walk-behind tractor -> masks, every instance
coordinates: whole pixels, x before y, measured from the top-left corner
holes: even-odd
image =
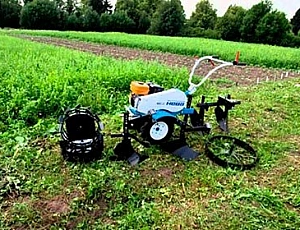
[[[204,120],[205,114],[210,108],[214,108],[215,116],[220,128],[225,134],[208,137],[205,147],[205,151],[208,157],[220,165],[243,169],[248,169],[252,167],[257,163],[258,159],[256,152],[250,145],[243,141],[229,136],[228,119],[228,112],[241,102],[233,99],[228,95],[223,97],[219,96],[216,102],[205,102],[205,96],[202,96],[201,102],[196,105],[197,109],[192,107],[192,96],[196,91],[213,73],[222,68],[234,65],[241,66],[246,64],[239,62],[239,54],[238,52],[234,62],[228,62],[221,60],[216,56],[206,56],[196,60],[189,77],[189,88],[185,92],[175,88],[165,90],[161,86],[151,83],[133,81],[130,86],[131,92],[129,99],[130,103],[123,115],[123,132],[119,134],[109,134],[111,137],[122,138],[121,142],[116,145],[114,149],[115,156],[113,158],[116,160],[127,160],[131,165],[135,165],[147,158],[147,156],[142,156],[134,150],[131,141],[134,140],[145,147],[149,147],[152,145],[157,145],[164,151],[171,153],[185,160],[192,160],[198,157],[199,154],[188,146],[185,133],[189,132],[196,132],[203,136],[209,134],[211,130],[211,125]],[[91,113],[90,110],[78,107],[67,111],[64,116],[60,119],[61,146],[63,155],[66,159],[72,160],[77,159],[93,159],[100,156],[103,148],[102,124],[99,118]],[[197,84],[192,82],[195,77],[195,72],[202,62],[209,62],[215,67]],[[214,64],[219,62],[219,66]]]

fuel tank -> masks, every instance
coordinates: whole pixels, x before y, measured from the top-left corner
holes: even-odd
[[[133,107],[137,109],[138,112],[146,114],[150,111],[153,110],[165,110],[173,113],[177,113],[184,109],[186,107],[187,101],[187,97],[185,93],[178,89],[170,89],[165,91],[148,95],[142,96],[138,96],[134,98],[134,103]]]

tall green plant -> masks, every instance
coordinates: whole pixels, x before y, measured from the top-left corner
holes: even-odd
[[[2,27],[19,28],[20,12],[22,7],[21,6],[17,0],[0,0],[0,28]]]
[[[169,0],[171,1],[166,1],[162,3],[154,14],[153,18],[151,22],[151,25],[149,29],[149,33],[154,34],[160,35],[173,36],[180,35],[184,26],[185,18],[184,10],[180,0]]]
[[[261,2],[253,6],[252,7],[252,8],[247,11],[245,16],[241,25],[241,30],[240,28],[242,40],[248,42],[257,42],[256,31],[256,29],[262,19],[265,15],[271,11],[272,7],[272,2],[268,0],[262,0]]]
[[[21,26],[27,29],[59,29],[59,28],[61,24],[61,12],[58,7],[56,3],[54,1],[46,0],[35,0],[35,1],[27,3],[22,9],[21,13],[20,22]]]
[[[298,34],[300,30],[300,7],[296,12],[292,19],[291,18],[292,29],[294,34],[297,35],[298,35]]]

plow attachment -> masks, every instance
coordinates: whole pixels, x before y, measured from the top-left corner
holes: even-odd
[[[163,149],[161,150],[163,150],[176,156],[179,157],[184,160],[189,161],[196,159],[199,155],[199,154],[189,147],[187,143],[183,140],[175,140],[163,144],[159,146]]]

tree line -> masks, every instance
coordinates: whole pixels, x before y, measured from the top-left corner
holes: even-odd
[[[233,41],[241,41],[246,42],[295,47],[300,47],[300,9],[297,10],[291,21],[289,21],[284,13],[273,9],[271,0],[263,0],[248,10],[236,5],[231,5],[222,17],[218,17],[216,11],[208,0],[201,0],[197,3],[196,8],[189,19],[186,19],[185,13],[180,0],[117,0],[114,12],[113,7],[109,0],[25,0],[22,4],[17,0],[0,0],[0,27],[33,29],[72,30],[77,31],[120,32],[169,36],[203,37]]]

